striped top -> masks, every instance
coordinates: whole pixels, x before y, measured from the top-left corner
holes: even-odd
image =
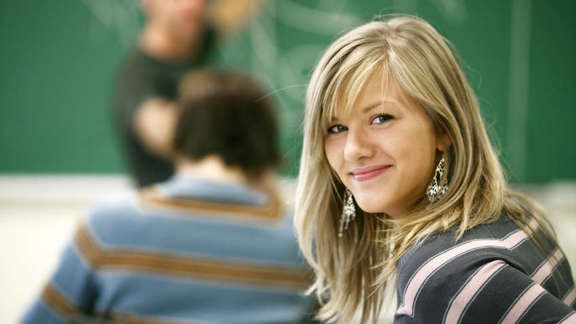
[[[503,215],[496,223],[481,225],[465,233],[460,240],[456,241],[455,229],[435,234],[408,250],[398,263],[398,306],[395,316],[394,324],[423,323],[463,323],[467,324],[504,323],[576,323],[576,290],[568,261],[559,248],[550,242],[550,254],[544,255],[524,231],[515,225],[507,216]],[[528,226],[538,232],[536,222],[532,221]]]
[[[99,203],[90,212],[63,253],[58,268],[38,299],[24,316],[23,323],[65,323],[67,318],[79,313],[90,314],[114,320],[118,323],[294,323],[309,310],[312,300],[303,298],[301,293],[311,282],[312,277],[299,254],[290,219],[283,214],[278,198],[238,185],[227,185],[178,177],[163,184],[130,196]]]

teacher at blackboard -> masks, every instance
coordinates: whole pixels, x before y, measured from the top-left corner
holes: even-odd
[[[169,145],[174,124],[176,110],[174,102],[180,77],[188,70],[208,65],[212,49],[220,36],[238,30],[258,8],[261,0],[222,0],[218,1],[196,0],[141,0],[140,4],[146,18],[137,47],[121,62],[116,79],[113,96],[114,116],[128,171],[135,185],[141,187],[166,180],[172,175],[173,171],[170,155]]]

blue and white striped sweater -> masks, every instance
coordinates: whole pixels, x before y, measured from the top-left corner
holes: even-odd
[[[239,185],[227,185],[177,177],[164,184],[131,196],[100,203],[94,207],[79,227],[74,238],[64,251],[58,268],[42,295],[25,315],[24,323],[63,323],[72,314],[81,313],[101,316],[124,323],[294,323],[308,311],[312,301],[302,297],[302,291],[310,283],[311,275],[299,254],[290,219],[283,211],[277,198]]]

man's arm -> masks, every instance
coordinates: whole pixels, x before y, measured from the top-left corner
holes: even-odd
[[[83,224],[78,227],[75,239],[68,242],[62,254],[56,270],[44,287],[41,293],[24,315],[21,324],[65,324],[71,317],[83,314],[88,315],[92,313],[96,297],[98,293],[94,278],[93,268],[92,270],[90,263],[85,261],[85,256],[79,243],[79,233],[83,232],[84,225]]]
[[[177,115],[177,107],[175,103],[158,97],[154,97],[143,102],[137,110],[133,122],[133,128],[136,135],[148,150],[161,156],[167,157],[171,157],[171,146],[174,129],[176,125]]]

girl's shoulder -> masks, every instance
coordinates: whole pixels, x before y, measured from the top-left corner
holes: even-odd
[[[479,225],[467,231],[460,238],[456,226],[445,231],[435,233],[423,239],[408,249],[407,251],[400,259],[397,266],[400,275],[404,270],[409,273],[413,273],[419,268],[428,263],[432,263],[438,266],[445,265],[453,260],[461,258],[469,258],[475,256],[497,256],[506,258],[510,257],[509,249],[528,237],[517,225],[503,213],[496,222],[488,224]]]

